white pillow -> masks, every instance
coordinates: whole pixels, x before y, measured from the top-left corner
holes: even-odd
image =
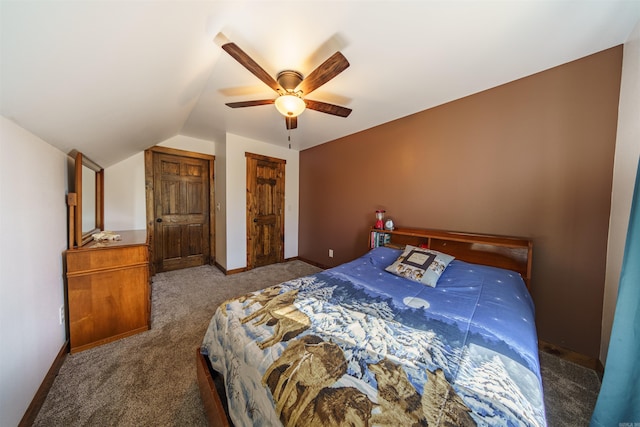
[[[405,249],[395,262],[388,266],[385,270],[396,275],[434,287],[436,286],[438,280],[448,265],[455,257],[434,250],[421,248],[410,245],[406,245]]]

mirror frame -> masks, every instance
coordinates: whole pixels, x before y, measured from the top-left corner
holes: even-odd
[[[104,230],[104,172],[103,168],[79,152],[75,152],[75,182],[76,202],[74,220],[74,238],[76,247],[80,247],[84,245],[92,239],[92,234]],[[83,233],[82,226],[82,168],[84,165],[96,173],[95,186],[95,228]]]

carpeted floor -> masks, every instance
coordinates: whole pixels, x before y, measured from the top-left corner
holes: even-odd
[[[152,329],[146,332],[72,355],[68,355],[34,424],[38,426],[207,426],[196,380],[195,349],[200,345],[210,319],[218,305],[226,299],[297,277],[317,272],[318,268],[300,261],[290,262],[259,268],[248,272],[226,276],[215,267],[205,266],[158,274],[152,278]],[[594,406],[600,383],[595,372],[543,353],[541,359],[548,423],[551,427],[574,426],[587,426]]]
[[[548,427],[584,427],[589,426],[590,419],[595,406],[601,382],[595,370],[588,369],[550,354],[540,352],[541,369]]]

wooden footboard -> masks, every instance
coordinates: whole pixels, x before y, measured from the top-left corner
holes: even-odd
[[[232,424],[225,410],[225,406],[217,389],[213,374],[206,356],[200,353],[200,348],[196,348],[197,363],[197,375],[198,383],[203,404],[209,424],[211,427],[230,427]]]

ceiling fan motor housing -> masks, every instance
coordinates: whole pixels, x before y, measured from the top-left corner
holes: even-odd
[[[296,71],[290,70],[285,70],[280,72],[277,76],[277,80],[278,84],[288,92],[293,92],[298,85],[302,82],[303,78],[302,74]]]

